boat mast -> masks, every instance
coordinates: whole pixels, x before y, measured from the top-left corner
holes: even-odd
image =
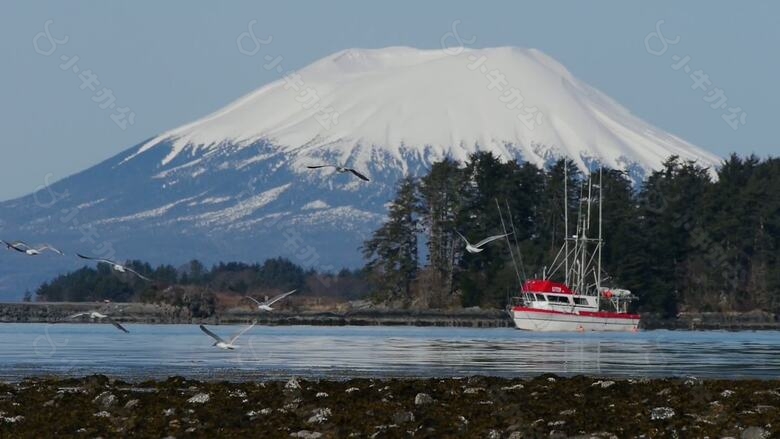
[[[565,230],[564,234],[565,250],[564,257],[565,255],[565,284],[570,287],[569,258],[569,242],[570,236],[569,237],[568,217],[568,164],[567,160],[564,160],[564,201],[565,223]]]
[[[591,205],[592,186],[590,177],[588,180],[588,185],[587,196],[585,200],[587,204],[587,208],[585,210],[585,216],[582,221],[583,223],[581,240],[582,238],[582,243],[580,246],[580,272],[578,282],[579,280],[579,294],[586,294],[586,278],[587,274],[586,272],[588,263],[586,262],[588,242],[588,233],[590,225]]]
[[[598,256],[597,281],[596,289],[597,291],[597,295],[600,294],[601,283],[602,277],[602,248],[603,244],[602,237],[602,223],[603,201],[603,168],[599,167],[599,218],[598,241]]]

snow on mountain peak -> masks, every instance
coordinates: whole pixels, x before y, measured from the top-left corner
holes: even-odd
[[[457,57],[442,50],[424,50],[407,47],[390,47],[381,49],[347,49],[323,58],[298,71],[301,80],[293,82],[289,76],[270,83],[206,117],[163,134],[141,146],[129,159],[159,145],[169,149],[162,165],[169,163],[185,150],[210,150],[226,145],[242,147],[264,139],[300,164],[325,156],[368,169],[379,158],[389,158],[406,170],[405,156],[413,155],[427,163],[447,157],[462,161],[473,151],[486,150],[504,158],[519,158],[542,166],[551,159],[569,156],[584,170],[596,162],[623,169],[637,165],[644,170],[656,169],[672,154],[710,166],[720,163],[718,157],[644,122],[602,93],[574,77],[564,66],[538,50],[509,47],[463,50]],[[327,128],[315,117],[322,108],[331,108],[338,113],[337,123]]]

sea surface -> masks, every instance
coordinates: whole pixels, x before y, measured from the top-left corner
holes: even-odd
[[[486,329],[417,327],[375,327],[257,326],[242,336],[236,351],[225,351],[212,346],[213,341],[195,325],[125,325],[131,333],[125,334],[108,324],[26,324],[0,323],[0,381],[17,381],[30,376],[77,376],[103,374],[132,381],[173,376],[212,380],[278,379],[291,376],[339,379],[358,377],[459,377],[473,375],[528,377],[546,373],[568,376],[581,374],[608,377],[623,377],[780,378],[780,331],[739,332],[649,331],[634,333],[536,333],[507,328]],[[227,339],[242,327],[214,325],[209,328]]]

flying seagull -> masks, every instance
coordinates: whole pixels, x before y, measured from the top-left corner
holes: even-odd
[[[235,335],[228,341],[226,341],[211,331],[203,325],[199,325],[200,329],[216,341],[213,345],[219,348],[227,350],[233,350],[241,346],[235,344],[239,337],[256,325],[257,321],[253,320],[251,324],[240,331]]]
[[[4,241],[0,240],[0,244],[1,243],[6,246],[8,250],[15,250],[19,252],[24,253],[31,256],[40,255],[44,251],[48,250],[56,253],[60,255],[64,255],[63,252],[49,245],[42,245],[35,248],[22,241],[16,241],[11,243]]]
[[[120,330],[126,333],[129,333],[129,331],[116,321],[109,316],[96,311],[91,311],[87,312],[83,312],[79,313],[69,316],[69,319],[72,319],[84,316],[88,316],[92,320],[102,320],[104,319]]]
[[[258,309],[262,311],[266,311],[270,312],[274,309],[270,306],[275,303],[296,292],[298,290],[296,289],[285,293],[274,297],[268,300],[261,302],[254,298],[250,296],[245,296],[254,302],[258,305]]]
[[[342,173],[350,172],[362,180],[366,181],[370,181],[369,178],[354,169],[341,166],[333,165],[315,165],[311,166],[307,166],[307,168],[312,169],[317,169],[321,168],[330,167],[335,168],[337,172]]]
[[[459,232],[455,232],[465,241],[466,245],[466,250],[470,253],[477,253],[481,252],[485,249],[481,247],[490,242],[511,235],[511,233],[504,234],[491,236],[482,240],[477,243],[473,245]]]
[[[134,274],[140,278],[147,281],[152,281],[150,278],[146,277],[134,270],[128,267],[107,259],[97,258],[88,257],[77,253],[77,256],[83,259],[92,260],[109,264],[112,268],[114,270],[120,273],[124,273],[129,272]]]

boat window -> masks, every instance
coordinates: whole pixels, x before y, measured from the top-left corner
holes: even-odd
[[[540,294],[535,294],[537,302],[538,301],[545,301],[545,299],[544,295]]]
[[[575,304],[580,305],[586,305],[588,304],[586,299],[582,298],[575,297],[574,300]]]
[[[548,295],[547,298],[550,302],[566,303],[570,303],[569,299],[567,297],[561,296],[552,295]]]

